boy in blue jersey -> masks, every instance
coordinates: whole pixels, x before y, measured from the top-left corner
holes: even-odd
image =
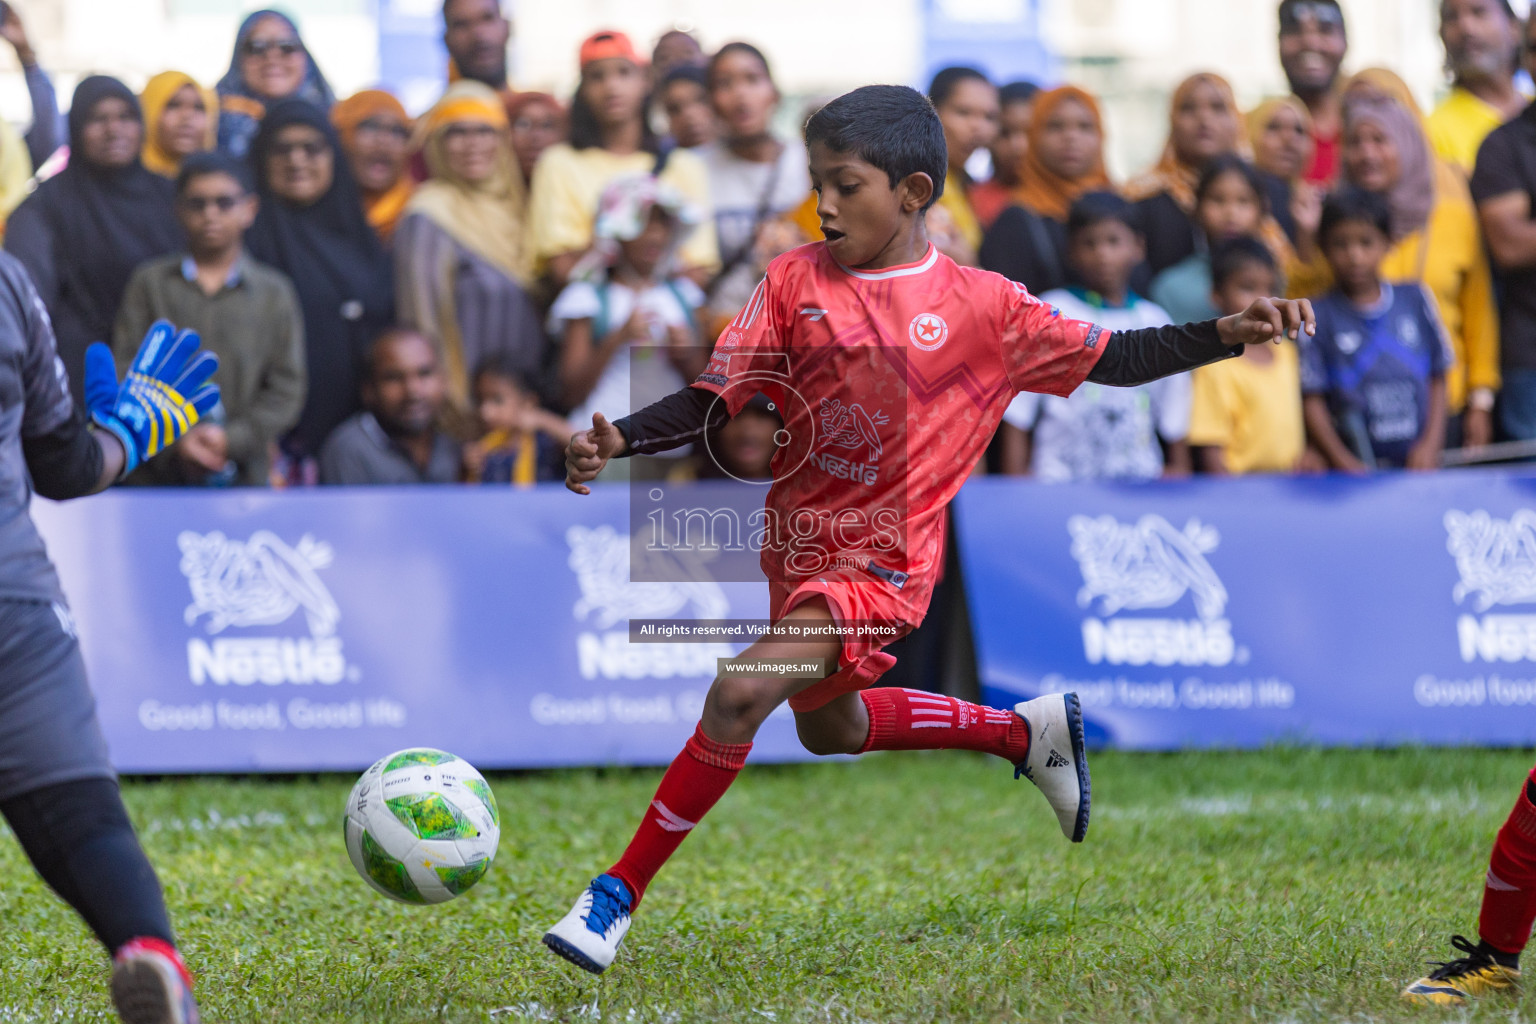
[[[1451,360],[1449,341],[1432,298],[1419,284],[1393,285],[1382,280],[1379,267],[1391,247],[1389,210],[1385,198],[1356,189],[1346,189],[1328,198],[1323,211],[1318,238],[1338,284],[1333,292],[1313,302],[1318,325],[1315,336],[1301,339],[1301,375],[1308,437],[1334,468],[1357,473],[1380,467],[1431,469],[1438,467],[1443,447],[1447,406],[1444,374]]]

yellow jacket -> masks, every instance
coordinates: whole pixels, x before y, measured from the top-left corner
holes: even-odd
[[[1441,160],[1436,173],[1436,200],[1426,228],[1401,239],[1386,256],[1381,268],[1382,278],[1392,283],[1423,282],[1434,297],[1453,346],[1454,361],[1446,375],[1448,404],[1452,414],[1463,410],[1469,390],[1479,388],[1496,390],[1500,387],[1499,326],[1491,272],[1474,203],[1464,177],[1455,168]],[[1293,267],[1287,294],[1293,297],[1322,295],[1334,287],[1332,273],[1320,257],[1307,264]]]

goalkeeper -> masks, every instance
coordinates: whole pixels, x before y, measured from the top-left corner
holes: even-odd
[[[134,834],[111,769],[71,618],[53,567],[29,515],[30,490],[56,500],[100,492],[177,439],[218,403],[217,387],[207,383],[218,362],[210,353],[198,353],[198,336],[159,322],[151,328],[125,380],[119,386],[110,349],[97,343],[86,353],[84,413],[73,402],[47,314],[25,270],[10,254],[0,253],[0,810],[42,878],[81,915],[113,958],[112,996],[126,1024],[193,1024],[199,1020],[187,971],[176,949],[158,880]]]

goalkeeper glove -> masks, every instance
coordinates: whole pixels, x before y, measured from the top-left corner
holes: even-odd
[[[124,379],[119,385],[111,348],[97,341],[86,352],[84,383],[86,407],[93,423],[117,437],[125,450],[124,476],[180,438],[219,403],[219,388],[207,382],[219,365],[215,354],[199,351],[200,337],[192,330],[178,331],[163,319],[152,325]]]

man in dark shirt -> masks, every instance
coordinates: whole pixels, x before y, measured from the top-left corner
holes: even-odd
[[[1503,379],[1500,419],[1505,432],[1519,440],[1536,439],[1536,221],[1532,217],[1536,192],[1536,105],[1529,106],[1511,121],[1494,130],[1481,145],[1470,185],[1495,268],[1500,278],[1501,360]],[[1527,27],[1527,61],[1536,68],[1528,47],[1536,40],[1536,27]]]
[[[216,361],[196,356],[196,335],[179,336],[164,322],[151,329],[124,385],[118,386],[109,348],[98,344],[86,354],[86,413],[73,401],[48,316],[24,267],[10,254],[0,254],[0,811],[44,880],[82,916],[114,959],[113,997],[124,1020],[169,1024],[195,1024],[198,1018],[188,973],[176,949],[158,880],[132,830],[106,750],[73,623],[60,583],[28,512],[32,490],[57,501],[102,491],[191,427],[218,403],[216,388],[203,386]]]
[[[372,346],[362,397],[365,409],[339,426],[326,441],[318,458],[321,484],[362,485],[448,484],[461,479],[462,458],[461,447],[437,428],[446,400],[445,380],[436,349],[425,337],[415,331],[396,329],[385,333]]]

